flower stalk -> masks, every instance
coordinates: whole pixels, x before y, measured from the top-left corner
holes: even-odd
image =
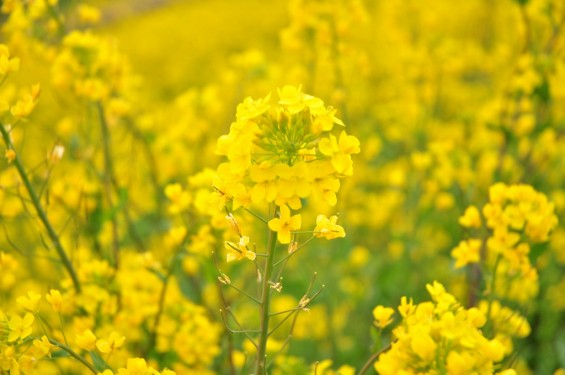
[[[33,187],[20,158],[16,152],[13,162],[24,185],[38,216],[44,227],[63,265],[71,278],[75,291],[80,294],[81,292],[81,286],[76,272],[57,234],[47,216],[47,215],[42,206],[38,195]],[[0,130],[2,137],[7,149],[13,150],[14,148],[8,131],[4,125],[0,123]]]
[[[260,335],[258,345],[256,363],[256,374],[266,374],[267,365],[266,351],[269,332],[270,308],[271,286],[271,280],[274,268],[275,251],[277,235],[275,231],[269,229],[267,251],[267,256],[264,273],[264,277],[262,278],[261,295],[261,302],[259,307],[260,315]],[[276,207],[273,217],[276,217],[278,213],[278,207]]]

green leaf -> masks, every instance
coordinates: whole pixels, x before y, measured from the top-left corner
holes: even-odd
[[[549,82],[548,80],[544,78],[543,82],[534,89],[534,95],[538,97],[542,102],[548,104],[551,100],[551,93],[550,89]]]

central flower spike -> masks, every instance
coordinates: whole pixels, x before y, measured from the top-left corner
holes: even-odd
[[[336,134],[331,134],[335,129],[344,127],[343,122],[335,116],[336,110],[329,106],[325,106],[321,99],[303,93],[300,87],[286,86],[278,90],[279,99],[276,104],[271,103],[271,94],[257,101],[249,97],[237,106],[236,121],[232,123],[228,134],[220,137],[217,143],[216,153],[227,157],[228,161],[219,165],[214,183],[221,206],[232,199],[234,209],[254,203],[274,203],[280,207],[287,206],[294,210],[301,209],[301,200],[315,193],[331,205],[335,205],[337,192],[340,186],[339,179],[353,174],[351,155],[360,152],[358,139],[342,130]]]

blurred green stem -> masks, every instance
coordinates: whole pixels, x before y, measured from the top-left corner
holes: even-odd
[[[369,358],[361,369],[358,373],[358,375],[362,375],[366,373],[373,365],[378,359],[380,355],[387,351],[391,348],[392,344],[389,344],[380,350],[372,354],[370,358]]]
[[[260,336],[258,344],[256,363],[256,368],[255,375],[261,375],[266,374],[266,350],[269,333],[270,303],[271,289],[271,282],[274,266],[274,256],[277,237],[277,233],[269,229],[266,264],[262,280],[262,292],[260,308]],[[278,213],[278,209],[277,207],[273,217],[276,217]]]
[[[104,162],[104,171],[103,175],[106,198],[111,212],[112,230],[112,250],[114,266],[117,270],[119,267],[119,239],[117,217],[117,213],[114,206],[112,186],[116,185],[115,181],[113,164],[111,155],[110,144],[111,140],[108,126],[104,112],[103,106],[101,102],[96,102],[96,108],[98,113],[101,130],[102,138]]]
[[[96,374],[100,373],[84,358],[71,349],[70,347],[55,340],[50,338],[48,338],[50,344],[53,345],[66,352],[71,356],[76,359],[89,369],[92,373]]]
[[[65,267],[71,278],[76,292],[81,294],[81,286],[78,277],[74,268],[64,249],[58,236],[47,216],[47,215],[42,206],[38,196],[34,189],[17,152],[13,161],[13,162],[28,193],[39,218],[47,232],[64,267]],[[0,131],[7,149],[14,150],[14,147],[10,138],[10,135],[5,126],[0,123]]]

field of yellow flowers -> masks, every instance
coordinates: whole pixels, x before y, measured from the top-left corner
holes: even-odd
[[[204,1],[160,0],[3,0],[0,6],[0,374],[182,375],[187,374],[323,375],[376,374],[482,375],[565,374],[565,38],[565,2],[561,0],[278,0]]]

